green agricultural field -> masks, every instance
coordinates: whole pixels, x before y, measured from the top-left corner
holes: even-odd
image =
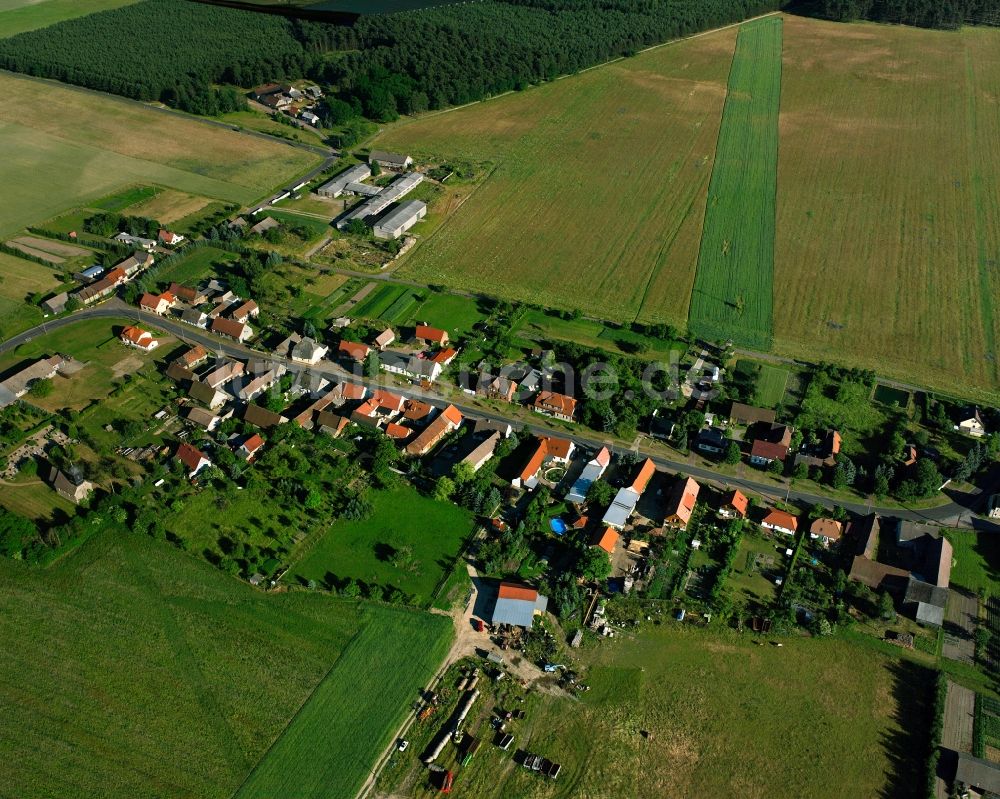
[[[772,332],[772,285],[774,256],[775,200],[778,148],[778,119],[781,77],[782,19],[770,18],[741,26],[729,78],[729,86],[710,187],[689,320],[690,332],[710,340],[732,340],[739,344],[765,350],[770,348]]]
[[[467,734],[487,739],[469,766],[452,766],[454,747],[449,745],[441,764],[455,769],[455,794],[480,798],[567,799],[578,797],[626,797],[642,799],[669,797],[827,797],[919,796],[927,744],[924,699],[931,671],[837,639],[785,639],[783,647],[754,646],[752,637],[684,628],[667,621],[663,626],[572,653],[586,668],[584,679],[591,690],[575,700],[531,691],[525,703],[527,718],[510,726],[518,749],[539,754],[563,766],[556,782],[521,768],[512,755],[493,746],[488,711],[477,715],[466,727]],[[386,786],[384,795],[404,794],[423,799],[439,795],[414,755],[399,759],[413,764],[408,773],[394,772],[402,791]]]
[[[132,186],[90,203],[90,207],[102,211],[114,213],[119,213],[130,207],[150,201],[164,190],[154,186]],[[150,218],[159,218],[153,216]]]
[[[381,283],[372,291],[354,308],[349,311],[350,315],[357,318],[380,319],[394,303],[410,291],[409,287],[397,284]]]
[[[447,653],[453,631],[452,622],[447,617],[402,610],[380,609],[352,640],[330,672],[235,795],[235,799],[269,799],[280,796],[307,799],[354,796],[368,775],[377,757],[391,741],[395,731]]]
[[[655,49],[575,76],[446,113],[430,114],[388,128],[375,146],[410,152],[421,161],[432,164],[456,159],[497,166],[464,202],[451,203],[452,188],[438,204],[453,209],[447,219],[404,258],[400,275],[569,310],[580,309],[599,318],[665,321],[685,325],[708,184],[735,37],[733,29]]]
[[[175,114],[161,113],[136,103],[42,81],[5,74],[0,76],[0,91],[8,99],[0,110],[0,183],[8,188],[0,202],[0,235],[8,234],[121,190],[122,185],[154,183],[196,195],[247,205],[318,162],[317,155],[288,146],[246,136]]]
[[[62,21],[100,11],[116,8],[136,2],[136,0],[0,0],[0,38],[6,38],[26,31],[39,29]]]
[[[117,529],[97,534],[73,553],[44,571],[6,560],[0,561],[3,612],[0,616],[0,636],[11,645],[0,663],[0,700],[5,708],[0,747],[5,754],[4,793],[19,797],[67,796],[192,797],[228,799],[320,682],[356,633],[383,615],[380,609],[362,611],[356,604],[304,593],[266,596],[170,546]],[[410,648],[410,625],[395,625],[394,638],[399,651]],[[352,690],[359,677],[344,667],[333,680],[344,679]],[[386,611],[390,625],[399,614]],[[372,762],[375,749],[363,754]]]
[[[387,492],[373,492],[371,498],[374,508],[371,517],[362,521],[341,520],[334,523],[302,560],[291,568],[290,576],[301,581],[314,580],[320,584],[332,583],[339,586],[350,578],[366,585],[376,584],[389,591],[396,589],[409,597],[415,605],[430,602],[432,592],[448,570],[463,541],[472,532],[472,516],[451,503],[443,503],[422,495],[408,485]]]

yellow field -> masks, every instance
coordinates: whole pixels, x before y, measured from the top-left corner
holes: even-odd
[[[0,74],[0,92],[7,100],[0,107],[0,184],[7,188],[0,200],[0,235],[7,234],[113,192],[125,185],[154,183],[190,194],[249,204],[317,163],[319,156],[278,143],[266,141],[117,98],[7,74]]]
[[[732,29],[655,50],[544,86],[447,113],[424,117],[389,129],[378,141],[378,146],[409,151],[418,157],[461,157],[498,164],[495,173],[403,264],[402,275],[536,302],[550,307],[575,308],[606,318],[663,320],[682,325],[686,320],[707,189],[736,31]]]
[[[1000,93],[1000,31],[938,32],[870,24],[844,25],[786,17],[783,65],[775,270],[775,344],[778,351],[820,359],[838,358],[947,390],[996,390],[999,376],[995,359],[1000,318],[988,303],[1000,290],[997,262],[1000,239],[1000,159],[997,105]]]

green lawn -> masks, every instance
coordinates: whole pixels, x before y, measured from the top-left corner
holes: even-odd
[[[164,289],[172,282],[196,286],[204,280],[217,274],[216,264],[234,261],[238,256],[228,251],[213,247],[201,247],[190,252],[157,274],[157,284]]]
[[[309,243],[315,241],[332,232],[330,220],[319,219],[315,217],[291,212],[268,209],[265,214],[287,225],[302,227],[309,231],[310,235]]]
[[[769,349],[773,332],[772,304],[776,189],[782,41],[782,19],[773,17],[741,26],[729,79],[729,87],[710,186],[697,271],[690,305],[689,326],[694,334],[713,340],[731,340],[760,349]]]
[[[763,364],[757,382],[754,402],[762,407],[773,408],[782,403],[790,371],[786,368]]]
[[[471,332],[473,327],[485,317],[477,307],[477,302],[474,298],[444,293],[431,293],[426,300],[410,313],[406,320],[414,324],[419,321],[447,330],[451,338],[459,338]]]
[[[132,186],[119,191],[91,203],[91,207],[103,211],[117,213],[122,211],[129,207],[148,200],[162,192],[162,188],[151,186]]]
[[[415,605],[430,602],[432,591],[451,566],[451,561],[472,528],[471,515],[456,506],[425,497],[408,485],[386,492],[378,492],[371,495],[374,510],[371,517],[363,521],[337,521],[302,561],[291,568],[291,576],[324,584],[339,584],[350,578],[368,584],[377,584],[388,590],[397,589],[409,597]]]
[[[353,796],[367,777],[377,755],[386,747],[418,694],[430,679],[448,651],[453,629],[449,618],[412,611],[379,609],[349,644],[340,659],[237,793],[235,799],[271,799],[278,796],[300,799]]]
[[[356,604],[304,593],[266,596],[169,546],[118,529],[94,536],[70,556],[43,570],[0,559],[0,638],[10,643],[0,664],[0,699],[6,711],[0,742],[5,757],[3,793],[21,798],[66,796],[228,799],[326,674],[356,632],[383,612],[377,609],[363,614]],[[409,647],[409,626],[394,631],[399,650]],[[344,668],[335,678],[354,684],[357,676]],[[362,754],[373,761],[375,750]]]
[[[953,564],[951,574],[951,584],[984,596],[1000,596],[1000,541],[994,533],[965,530],[947,530],[946,536],[953,546]]]

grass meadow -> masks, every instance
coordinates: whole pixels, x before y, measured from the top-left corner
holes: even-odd
[[[385,492],[372,492],[373,513],[370,518],[360,521],[338,520],[326,531],[304,558],[291,568],[290,576],[323,584],[332,583],[338,585],[351,578],[366,585],[377,584],[388,590],[398,589],[415,604],[426,604],[472,529],[472,516],[452,503],[442,503],[420,494],[412,487],[407,485]]]
[[[116,8],[136,2],[136,0],[74,0],[0,0],[0,38],[6,38],[27,31],[46,27],[61,21],[105,10]]]
[[[5,708],[5,722],[0,732],[0,749],[5,753],[4,792],[24,799],[46,796],[215,797],[227,799],[305,701],[368,618],[355,604],[303,593],[266,596],[169,546],[115,530],[97,534],[71,555],[44,571],[1,560],[0,636],[11,645],[0,663],[0,698]],[[405,642],[408,627],[395,630]],[[342,674],[349,682],[358,675]]]
[[[386,747],[411,706],[447,654],[453,630],[451,620],[444,616],[386,608],[370,615],[361,631],[353,638],[334,667],[289,724],[286,730],[236,793],[234,799],[269,799],[280,796],[306,799],[353,796],[362,785],[378,755]]]
[[[26,304],[31,295],[35,293],[47,294],[60,286],[61,281],[58,275],[49,267],[0,252],[0,340],[7,338],[42,321],[42,313],[38,307]]]
[[[153,183],[191,194],[244,204],[250,203],[291,177],[305,172],[319,160],[316,155],[281,144],[256,139],[174,114],[163,113],[133,102],[29,78],[0,74],[0,90],[8,100],[0,110],[0,183],[8,189],[0,200],[0,235],[9,234],[116,191],[124,184]]]
[[[455,792],[479,798],[560,799],[573,797],[655,799],[686,796],[777,797],[837,795],[850,798],[923,796],[917,785],[926,744],[917,693],[925,686],[930,671],[838,639],[789,639],[782,647],[754,646],[750,637],[685,628],[666,621],[663,626],[580,650],[576,655],[588,667],[584,680],[592,688],[577,701],[531,691],[526,701],[527,719],[512,726],[517,749],[540,754],[563,765],[557,781],[548,780],[517,765],[511,754],[492,746],[488,715],[482,714],[467,725],[467,733],[487,740],[469,766],[456,769]],[[430,799],[437,794],[418,773],[414,799]]]
[[[778,153],[778,120],[781,78],[782,18],[772,17],[741,26],[729,78],[728,91],[710,186],[695,283],[691,299],[689,328],[693,334],[712,340],[729,340],[761,350],[770,349],[773,319],[772,291],[775,221],[775,187]]]
[[[489,177],[402,262],[401,275],[565,309],[579,309],[602,318],[659,320],[684,325],[701,231],[705,199],[725,93],[725,85],[736,34],[730,30],[648,51],[635,57],[521,92],[445,113],[426,115],[388,128],[375,146],[410,151],[417,159],[431,162],[456,158],[496,165]]]
[[[996,345],[1000,330],[1000,309],[992,308],[1000,292],[1000,271],[996,267],[1000,238],[1000,122],[995,108],[1000,91],[1000,30],[967,28],[952,33],[874,24],[843,25],[788,16],[785,21],[775,263],[775,350],[819,360],[835,358],[934,388],[996,397],[1000,378]]]

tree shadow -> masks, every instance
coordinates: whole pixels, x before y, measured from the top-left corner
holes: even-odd
[[[395,558],[399,551],[397,548],[383,542],[376,542],[373,547],[374,554],[377,559],[382,562],[390,562]]]
[[[893,680],[894,718],[897,726],[883,735],[882,743],[889,765],[885,788],[878,795],[884,799],[923,799],[927,794],[926,787],[929,776],[927,772],[930,750],[936,686],[935,671],[908,660],[896,660],[887,665]]]

